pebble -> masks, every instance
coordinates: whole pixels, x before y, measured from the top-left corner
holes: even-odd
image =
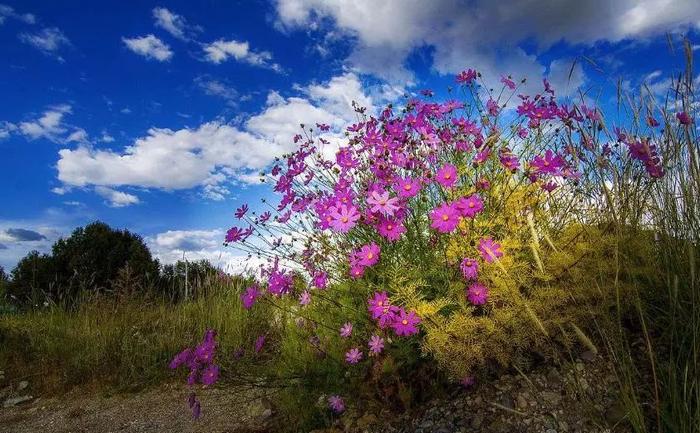
[[[20,381],[17,388],[18,391],[21,391],[25,389],[29,386],[29,382],[27,381]]]
[[[3,406],[5,408],[13,407],[19,404],[29,401],[33,399],[33,397],[28,395],[24,395],[26,396],[20,396],[7,399],[4,403]]]

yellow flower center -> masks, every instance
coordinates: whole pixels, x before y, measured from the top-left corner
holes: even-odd
[[[408,323],[408,321],[404,319],[401,323],[404,325],[407,325]]]
[[[343,216],[341,219],[341,220],[343,223],[347,223],[348,221],[348,217]]]
[[[371,252],[370,251],[367,255],[368,260],[369,259],[372,259],[373,257],[373,253]]]
[[[475,203],[473,202],[469,202],[468,206],[470,207],[468,208],[473,208],[475,207]]]
[[[449,216],[448,214],[444,214],[442,217],[442,220],[445,221],[449,220]]]
[[[444,179],[450,180],[449,179],[451,178],[451,174],[449,173],[445,173],[444,175]]]
[[[406,184],[404,187],[405,190],[408,191],[412,189],[410,188],[412,188],[410,184]]]
[[[388,230],[392,230],[393,229],[393,225],[389,224],[387,227]]]

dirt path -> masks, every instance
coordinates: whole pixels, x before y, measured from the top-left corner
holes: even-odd
[[[250,391],[238,392],[234,389],[212,389],[199,393],[202,407],[202,418],[194,422],[186,403],[188,390],[183,386],[167,385],[156,389],[137,394],[120,395],[104,398],[74,392],[61,397],[41,398],[10,408],[0,408],[0,433],[27,433],[32,432],[63,433],[93,432],[100,433],[120,432],[137,433],[186,432],[239,433],[268,431],[266,425],[271,413],[261,400],[251,401]]]

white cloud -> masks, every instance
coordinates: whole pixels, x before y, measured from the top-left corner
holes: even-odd
[[[105,143],[111,143],[115,141],[114,137],[113,137],[109,134],[108,133],[103,131],[102,136],[99,140]]]
[[[36,18],[33,14],[29,13],[23,13],[25,14],[18,13],[11,7],[0,3],[0,24],[2,24],[7,17],[13,18],[23,22],[27,24],[36,24]]]
[[[526,54],[518,47],[524,40],[536,42],[538,52],[562,40],[572,44],[590,44],[602,40],[615,41],[654,34],[697,23],[700,18],[700,11],[695,0],[593,0],[589,1],[569,0],[545,3],[538,1],[497,1],[478,0],[467,2],[456,0],[390,0],[382,2],[371,0],[277,0],[278,25],[286,29],[319,30],[326,33],[343,33],[356,41],[348,60],[349,65],[361,71],[394,81],[411,81],[412,75],[405,66],[406,59],[414,50],[424,47],[431,48],[434,68],[440,73],[451,74],[468,67],[479,69],[487,78],[492,74],[494,83],[503,74],[511,73],[518,78],[525,76],[532,82],[538,82],[545,69],[535,56]]]
[[[165,30],[173,36],[182,40],[188,40],[187,34],[187,22],[182,16],[178,15],[163,7],[157,7],[153,9],[153,16],[155,20],[155,25]]]
[[[74,142],[84,144],[88,144],[89,142],[88,135],[86,131],[82,128],[78,128],[66,137],[65,142],[67,143]]]
[[[95,192],[99,195],[107,200],[109,205],[117,208],[122,207],[126,207],[131,205],[141,203],[138,197],[134,195],[119,191],[106,187],[100,186],[95,187]]]
[[[236,106],[239,98],[238,92],[228,83],[206,76],[200,76],[195,78],[194,82],[205,94],[222,98],[231,106]]]
[[[146,243],[153,254],[161,263],[168,264],[174,263],[184,258],[190,261],[205,259],[217,267],[229,273],[236,273],[257,272],[258,266],[265,261],[255,258],[250,258],[222,245],[225,234],[225,229],[214,229],[212,230],[173,230],[160,233],[145,238]]]
[[[49,108],[40,118],[32,121],[21,122],[18,126],[18,131],[29,139],[32,140],[44,138],[54,142],[63,142],[62,136],[67,132],[67,128],[63,124],[63,119],[66,114],[70,114],[72,110],[69,105],[64,104]]]
[[[203,196],[217,201],[229,195],[231,182],[258,182],[257,172],[266,167],[278,156],[295,148],[292,137],[300,131],[299,124],[304,123],[315,128],[315,123],[325,123],[337,127],[336,132],[348,122],[355,122],[355,114],[351,106],[353,99],[373,112],[375,108],[373,99],[366,95],[356,74],[347,73],[324,84],[314,84],[298,89],[300,96],[284,98],[277,93],[267,99],[269,103],[262,112],[250,118],[239,127],[216,120],[205,123],[197,127],[174,130],[163,128],[151,128],[147,134],[121,150],[99,149],[81,145],[74,149],[65,148],[59,151],[58,178],[66,187],[100,186],[113,188],[127,186],[172,190],[199,188]],[[334,136],[330,133],[325,136],[330,139]]]
[[[168,45],[153,35],[151,34],[142,37],[128,38],[122,38],[122,40],[127,47],[133,52],[149,59],[154,59],[161,62],[168,61],[173,55],[173,53]]]
[[[232,58],[237,61],[246,63],[255,66],[270,68],[278,72],[282,71],[282,67],[272,61],[272,54],[266,51],[257,52],[250,49],[250,44],[245,41],[228,40],[220,39],[209,44],[204,45],[205,59],[210,62],[215,64],[219,64]]]
[[[62,31],[54,27],[52,28],[46,28],[36,33],[21,33],[18,38],[23,42],[33,46],[45,54],[56,57],[58,60],[63,61],[62,57],[57,54],[63,47],[70,46],[71,44],[68,38],[64,35]]]
[[[10,134],[17,130],[17,126],[9,122],[3,121],[1,122],[0,123],[0,140],[8,138]]]

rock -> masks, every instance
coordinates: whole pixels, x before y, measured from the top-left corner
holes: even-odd
[[[553,429],[548,429],[544,432],[547,433],[558,433],[557,430]]]
[[[474,429],[479,429],[481,426],[484,420],[483,415],[479,414],[476,414],[472,420],[470,424],[470,426]]]
[[[527,400],[523,394],[518,394],[516,400],[516,405],[518,409],[522,411],[523,410],[527,409],[529,405]]]
[[[586,351],[585,351],[580,354],[580,358],[584,361],[589,363],[594,361],[596,359],[596,355],[593,351],[588,350]]]
[[[419,428],[424,429],[430,429],[434,425],[433,421],[429,420],[424,420],[419,426]]]
[[[269,408],[268,408],[264,410],[261,415],[261,419],[266,419],[270,418],[272,414],[272,410]]]
[[[514,403],[512,398],[506,395],[503,395],[499,400],[499,404],[509,409],[513,409],[515,408]]]
[[[542,398],[548,403],[552,405],[558,405],[561,401],[562,397],[561,394],[555,392],[547,391],[543,391],[541,394]]]
[[[546,377],[547,381],[550,385],[557,386],[561,385],[562,381],[562,380],[561,376],[559,372],[556,368],[552,367],[548,372]]]
[[[28,395],[24,395],[26,396],[20,396],[8,399],[4,401],[3,407],[7,408],[16,406],[16,405],[29,401],[33,399],[33,397]]]
[[[29,382],[27,381],[20,381],[17,388],[18,391],[21,391],[25,389],[29,386]]]

